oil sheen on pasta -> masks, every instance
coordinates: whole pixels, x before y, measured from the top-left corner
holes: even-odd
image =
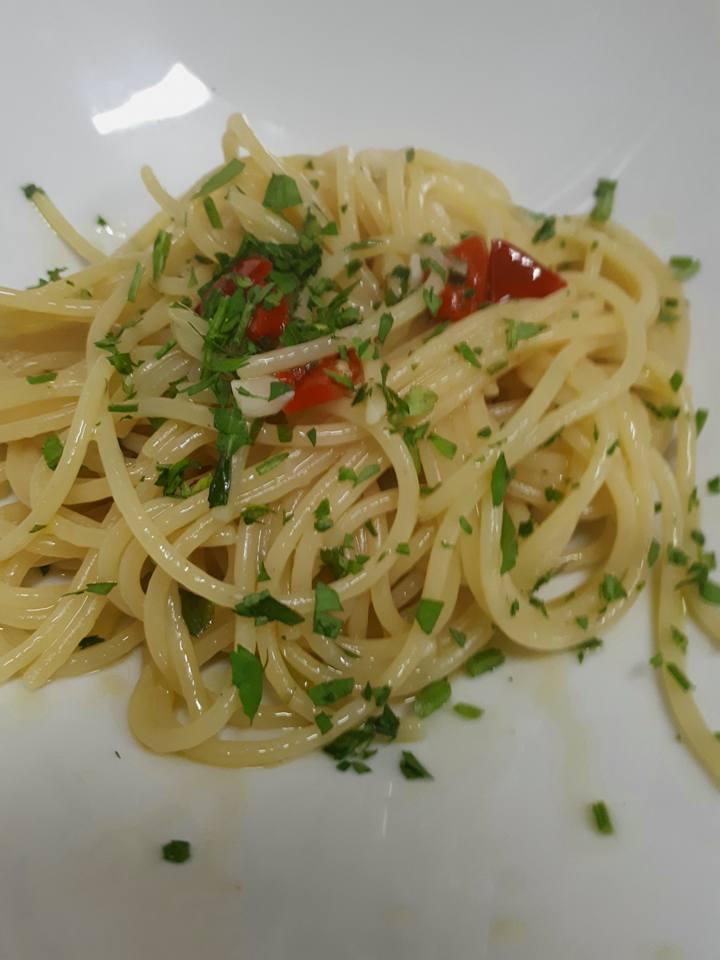
[[[684,740],[716,781],[720,780],[720,745],[704,722],[686,685],[683,622],[688,613],[719,638],[718,601],[702,545],[694,473],[697,424],[681,374],[686,359],[688,327],[683,290],[666,264],[614,222],[579,216],[544,221],[512,203],[504,184],[486,171],[421,150],[349,152],[277,158],[266,151],[240,116],[232,116],[223,140],[224,162],[179,197],[170,196],[147,168],[142,176],[160,212],[109,258],[68,225],[43,190],[26,189],[38,209],[88,266],[25,292],[1,287],[0,480],[10,499],[0,510],[0,681],[20,676],[29,688],[106,666],[140,647],[140,676],[128,708],[131,730],[148,749],[224,766],[268,765],[298,757],[382,716],[403,718],[415,694],[510,638],[516,649],[550,654],[571,650],[606,632],[637,601],[656,604],[656,675]],[[207,379],[209,318],[204,307],[248,233],[261,244],[315,244],[320,255],[299,289],[291,278],[263,304],[267,335],[222,371],[224,401],[245,405],[248,436],[217,421],[218,384]],[[523,251],[563,282],[547,295],[491,302],[479,295],[469,315],[443,323],[436,314],[451,272],[462,289],[469,267],[447,253],[467,234]],[[334,373],[327,400],[291,410],[309,370]],[[277,344],[284,295],[315,338]],[[558,572],[579,574],[579,585],[546,594]],[[321,310],[342,292],[332,322],[323,333]],[[392,723],[374,727],[380,740],[399,732]],[[285,383],[259,399],[256,384]]]

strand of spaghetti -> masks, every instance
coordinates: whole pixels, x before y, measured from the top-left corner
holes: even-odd
[[[0,544],[0,560],[6,559],[18,550],[25,548],[33,535],[31,531],[33,527],[44,526],[58,510],[68,494],[81,467],[90,438],[99,414],[106,383],[101,363],[96,363],[90,370],[70,426],[59,463],[49,478],[42,503],[35,507]]]
[[[61,239],[83,259],[91,264],[95,264],[105,259],[105,255],[76,230],[58,209],[43,190],[38,189],[34,191],[30,199],[51,228],[56,232]]]

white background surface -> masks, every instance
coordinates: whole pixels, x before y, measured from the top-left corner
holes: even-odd
[[[138,665],[132,660],[109,674],[26,694],[17,683],[0,690],[0,959],[5,960],[242,957],[248,960],[488,958],[492,960],[717,960],[720,898],[720,802],[714,789],[674,737],[647,661],[652,649],[646,596],[583,667],[571,656],[511,665],[491,676],[457,683],[455,693],[488,709],[481,722],[465,723],[450,713],[433,719],[417,753],[435,775],[434,783],[407,783],[397,772],[398,747],[380,751],[371,776],[339,775],[325,756],[270,771],[219,771],[146,754],[129,739],[124,709]],[[699,403],[712,407],[717,385],[718,207],[720,16],[715,2],[442,2],[286,3],[86,2],[16,4],[5,11],[0,77],[0,282],[28,284],[49,267],[71,262],[16,189],[30,179],[42,185],[81,228],[91,232],[98,212],[116,226],[136,226],[151,210],[136,173],[148,161],[171,188],[180,188],[219,158],[218,140],[227,112],[240,108],[275,151],[318,150],[344,141],[358,146],[419,144],[484,164],[506,179],[518,201],[547,212],[586,209],[597,176],[619,176],[616,215],[664,254],[699,254],[706,268],[691,288],[694,328],[691,373]],[[188,115],[100,135],[92,120],[160,81],[179,62],[211,90],[211,100]],[[694,636],[689,670],[712,721],[720,728],[720,673],[703,641]],[[699,480],[720,471],[720,414],[714,413],[703,434]],[[586,804],[606,798],[616,821],[617,835],[602,839],[587,826]],[[158,847],[172,836],[191,840],[195,856],[184,867],[161,862]],[[720,547],[720,509],[704,512],[706,530]]]

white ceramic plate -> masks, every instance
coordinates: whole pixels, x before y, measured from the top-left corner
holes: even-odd
[[[714,960],[718,957],[717,921],[720,904],[720,806],[716,792],[674,736],[649,667],[649,619],[641,603],[582,668],[571,655],[512,667],[458,686],[459,694],[487,707],[485,718],[473,725],[448,714],[433,720],[418,753],[435,775],[434,783],[409,783],[398,774],[394,748],[380,753],[372,776],[339,775],[322,755],[268,771],[219,771],[145,753],[129,738],[124,711],[138,662],[80,682],[61,681],[31,696],[16,683],[0,690],[0,957],[4,960],[79,960],[215,956],[268,960],[411,958]],[[715,0],[484,2],[245,3],[124,0],[124,4],[38,1],[5,9],[0,75],[2,139],[0,153],[0,271],[2,282],[29,284],[49,266],[68,264],[67,253],[42,225],[17,188],[29,180],[42,184],[81,229],[91,231],[98,212],[119,229],[135,226],[152,211],[136,172],[149,161],[173,189],[218,160],[218,139],[227,112],[240,108],[275,151],[318,150],[343,141],[359,146],[420,144],[484,164],[506,179],[519,201],[545,211],[585,210],[597,176],[620,177],[616,215],[665,255],[688,252],[702,257],[706,269],[692,286],[694,332],[690,375],[699,402],[710,406],[716,394],[718,273],[720,19]],[[690,665],[703,705],[720,727],[720,675],[704,642],[694,639]],[[719,471],[720,432],[717,413],[702,435],[700,479]],[[602,839],[587,826],[586,804],[605,798],[616,819],[617,835]],[[171,837],[191,839],[195,857],[183,867],[161,862],[158,846]],[[720,530],[718,503],[704,514],[707,531]]]

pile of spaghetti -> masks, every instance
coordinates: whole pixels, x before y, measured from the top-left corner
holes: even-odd
[[[687,350],[687,307],[680,284],[698,265],[686,257],[664,264],[633,236],[610,221],[615,183],[600,180],[588,216],[538,216],[513,204],[503,184],[483,170],[415,149],[276,158],[265,150],[241,117],[232,116],[223,140],[224,163],[180,197],[169,196],[148,168],[142,178],[161,211],[110,257],[73,230],[39,186],[24,187],[27,197],[88,266],[24,292],[1,287],[0,480],[8,497],[0,510],[0,681],[22,674],[28,687],[107,666],[141,646],[142,670],[128,710],[136,739],[153,751],[229,766],[273,764],[323,746],[343,769],[365,770],[374,744],[417,736],[421,719],[449,699],[454,672],[480,673],[500,664],[506,651],[590,653],[646,586],[657,604],[655,668],[682,736],[712,775],[720,781],[720,744],[700,717],[685,670],[684,618],[689,614],[720,638],[720,594],[699,527],[693,453],[704,412],[694,413],[682,373]],[[411,753],[403,754],[408,777],[428,774]]]

